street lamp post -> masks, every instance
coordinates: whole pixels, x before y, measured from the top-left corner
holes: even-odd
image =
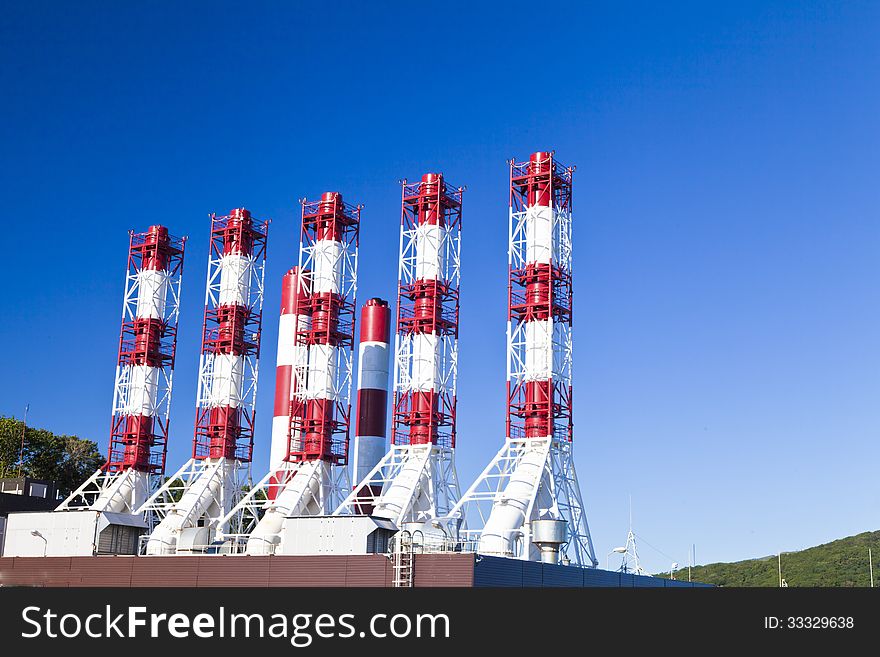
[[[610,570],[609,564],[609,560],[611,555],[616,553],[619,554],[625,554],[628,548],[625,547],[617,547],[610,551],[606,557],[606,570]]]
[[[32,536],[40,538],[44,541],[44,552],[43,556],[46,557],[47,553],[47,545],[48,543],[46,538],[40,532],[36,530],[32,530],[30,533]]]

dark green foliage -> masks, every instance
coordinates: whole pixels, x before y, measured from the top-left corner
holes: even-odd
[[[868,548],[872,549],[875,562],[875,585],[880,586],[876,561],[880,555],[880,531],[867,532],[796,552],[783,552],[781,556],[782,576],[790,587],[870,587]],[[773,556],[731,563],[718,563],[693,567],[692,580],[730,587],[775,587],[779,585],[777,557]],[[687,568],[676,571],[676,579],[687,579]],[[659,577],[669,577],[669,573],[658,573]]]
[[[76,488],[101,466],[105,459],[100,453],[95,442],[79,438],[75,436],[58,435],[46,430],[27,426],[25,434],[24,449],[20,472],[21,476],[27,476],[55,481],[60,492],[67,493]],[[12,418],[0,416],[0,477],[19,477],[19,460],[23,423]]]

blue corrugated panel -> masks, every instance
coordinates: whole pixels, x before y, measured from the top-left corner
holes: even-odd
[[[543,566],[543,587],[574,587],[581,588],[583,585],[583,578],[582,569],[577,567],[547,564]]]
[[[474,587],[523,587],[523,562],[520,560],[488,556],[479,556],[475,565],[474,576]]]
[[[620,573],[620,587],[624,588],[635,587],[635,575],[628,573]]]
[[[543,564],[538,562],[522,561],[522,585],[525,587],[540,587],[544,586],[543,577]]]
[[[705,583],[701,582],[689,582],[685,580],[666,580],[666,587],[698,587],[702,588],[707,587],[714,587],[715,585]]]
[[[634,586],[643,588],[654,587],[665,587],[664,578],[634,575]]]
[[[620,587],[620,573],[616,571],[610,571],[586,568],[583,571],[583,587]]]
[[[474,566],[474,587],[606,587],[610,588],[623,587],[700,587],[713,586],[704,583],[648,577],[598,569],[551,565],[514,559],[480,555]]]

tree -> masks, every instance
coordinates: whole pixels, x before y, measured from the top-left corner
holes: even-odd
[[[24,449],[20,465],[21,475],[54,481],[59,491],[66,493],[75,489],[106,461],[99,451],[96,443],[76,436],[58,435],[44,429],[28,427],[25,432]],[[19,458],[23,423],[17,419],[0,416],[0,477],[16,477],[19,473]]]
[[[15,421],[5,417],[0,417],[0,478],[15,477],[18,473],[18,465],[21,435],[21,424]]]

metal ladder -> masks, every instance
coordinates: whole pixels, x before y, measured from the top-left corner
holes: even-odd
[[[393,574],[393,587],[397,588],[400,587],[409,588],[413,587],[414,571],[414,563],[413,544],[412,537],[409,531],[403,530],[395,538],[392,556]]]

